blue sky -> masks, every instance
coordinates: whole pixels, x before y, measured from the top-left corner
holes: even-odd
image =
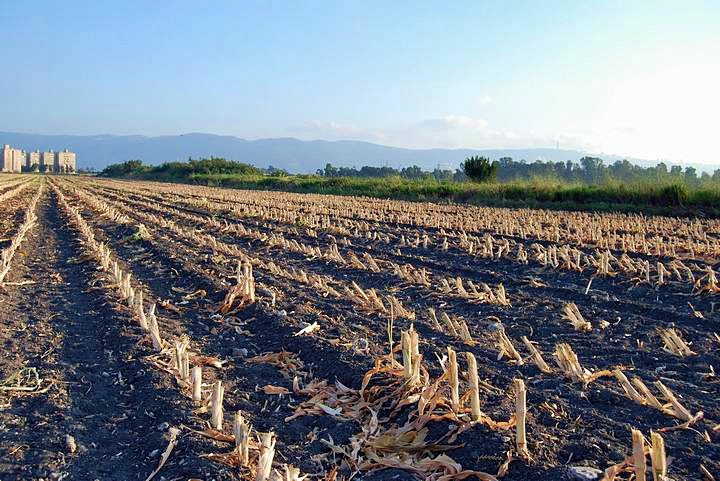
[[[57,2],[0,0],[0,24],[4,25],[0,45],[0,130],[38,133],[163,135],[205,131],[251,138],[291,136],[306,139],[358,139],[405,147],[544,147],[559,146],[648,158],[703,163],[720,162],[720,152],[715,143],[720,103],[720,2],[588,2],[574,1],[438,2],[368,1],[346,2],[196,2]]]

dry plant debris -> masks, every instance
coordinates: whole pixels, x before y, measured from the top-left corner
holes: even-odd
[[[41,394],[47,391],[53,384],[40,377],[36,367],[24,367],[8,376],[0,382],[0,392],[9,393]]]
[[[604,435],[609,450],[626,458],[606,470],[605,479],[664,479],[676,471],[710,480],[717,466],[712,456],[720,434],[710,393],[715,384],[716,342],[710,328],[717,315],[717,262],[720,257],[720,222],[713,220],[420,204],[374,199],[254,192],[80,178],[0,182],[0,198],[15,206],[15,222],[6,219],[0,278],[7,292],[42,284],[42,279],[12,280],[22,269],[28,233],[47,222],[48,202],[82,245],[82,251],[69,256],[73,270],[92,266],[87,282],[107,300],[108,309],[133,320],[126,333],[144,354],[132,360],[155,371],[185,404],[190,446],[200,436],[213,440],[201,455],[247,480],[351,479],[376,470],[401,469],[418,479],[517,479],[518,473],[558,472],[568,461],[559,455],[577,449],[574,439],[587,435],[592,443]],[[0,389],[4,396],[46,392],[50,384],[29,367],[3,379]],[[633,429],[631,439],[617,439],[616,432],[629,418],[616,419],[618,411],[643,419],[649,435]],[[179,437],[174,434],[151,477],[175,469],[169,458]],[[308,432],[303,416],[327,416],[332,421]],[[662,427],[648,407],[675,419],[675,426]],[[607,395],[620,402],[612,414],[601,401]],[[677,430],[699,435],[678,445]],[[74,281],[64,273],[53,282],[58,287]],[[78,445],[66,449],[75,457],[83,454]],[[612,321],[586,319],[581,311]],[[591,461],[600,466],[606,461],[590,453]],[[131,384],[123,371],[117,385]],[[666,458],[665,440],[676,458]],[[570,325],[554,322],[560,312]],[[172,287],[164,286],[158,279],[172,279]],[[554,345],[554,363],[545,361]],[[483,452],[471,460],[465,452]],[[313,448],[312,457],[297,454]]]
[[[580,312],[576,304],[574,303],[566,303],[563,308],[563,317],[570,321],[575,330],[588,332],[592,330],[592,326],[590,322],[586,321]]]

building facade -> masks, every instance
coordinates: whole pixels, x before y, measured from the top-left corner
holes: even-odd
[[[50,151],[41,153],[41,157],[40,170],[44,172],[54,172],[55,162],[55,154],[51,149]]]
[[[39,167],[41,159],[40,151],[35,151],[33,152],[28,152],[26,159],[26,169],[30,171],[39,171]]]
[[[5,172],[21,172],[24,164],[25,166],[25,152],[20,149],[16,149],[7,144],[6,143],[3,147],[1,160],[2,164],[0,171]]]
[[[36,151],[34,152],[26,152],[21,149],[12,148],[9,144],[5,144],[0,155],[0,172],[14,172],[18,173],[24,170],[31,171],[69,173],[73,173],[77,171],[76,158],[76,154],[66,149],[61,152],[53,152],[52,150],[45,152]]]
[[[56,158],[55,171],[63,173],[68,173],[76,171],[76,154],[66,149],[63,151],[57,153]]]

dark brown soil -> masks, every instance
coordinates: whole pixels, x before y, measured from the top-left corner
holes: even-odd
[[[112,479],[121,480],[144,479],[155,467],[167,443],[163,438],[169,426],[188,423],[189,407],[173,386],[141,359],[149,353],[148,347],[137,343],[137,330],[123,309],[115,305],[93,265],[83,255],[82,247],[60,214],[53,194],[47,192],[38,207],[39,220],[13,261],[10,282],[36,281],[31,285],[5,287],[0,306],[3,325],[0,334],[3,350],[0,360],[0,378],[4,378],[24,366],[35,367],[50,387],[44,394],[0,396],[0,479]],[[164,474],[187,477],[200,476],[213,466],[191,453],[198,450],[198,443],[183,437]],[[66,435],[74,437],[77,448],[73,454],[66,444]]]
[[[649,383],[660,379],[677,394],[690,412],[703,411],[706,418],[688,429],[665,432],[672,479],[699,479],[700,463],[720,480],[720,435],[703,436],[720,422],[720,379],[706,375],[720,364],[720,344],[710,336],[720,330],[720,316],[709,309],[718,296],[691,297],[681,287],[653,288],[636,285],[626,278],[595,279],[587,295],[587,275],[474,257],[456,248],[444,253],[436,249],[404,248],[399,254],[394,246],[353,236],[353,247],[341,248],[342,254],[371,252],[374,258],[426,268],[434,273],[506,286],[513,306],[475,305],[403,282],[393,275],[354,269],[288,252],[183,219],[178,224],[210,233],[223,242],[236,245],[277,264],[392,292],[417,313],[422,352],[433,375],[439,374],[435,355],[451,345],[458,351],[471,351],[478,357],[481,378],[498,387],[503,394],[485,394],[483,409],[494,419],[507,419],[513,412],[511,380],[522,376],[528,385],[530,461],[513,461],[504,480],[569,480],[568,466],[590,466],[603,469],[628,455],[631,427],[649,430],[678,424],[673,418],[625,398],[614,379],[602,379],[586,387],[557,376],[542,375],[531,362],[519,367],[498,359],[493,337],[495,317],[501,319],[511,339],[526,335],[537,342],[549,363],[554,344],[569,341],[584,367],[594,370],[623,366]],[[145,479],[167,442],[162,438],[168,426],[201,426],[205,417],[192,415],[192,405],[178,393],[171,380],[145,362],[151,347],[92,264],[83,260],[80,243],[61,215],[54,194],[48,192],[39,205],[39,221],[13,263],[10,281],[35,280],[37,284],[8,287],[0,305],[3,321],[0,373],[3,377],[24,365],[37,367],[42,376],[55,382],[45,394],[12,398],[0,411],[0,477],[3,481],[55,476],[70,479]],[[293,380],[271,365],[247,363],[245,358],[266,352],[291,351],[303,362],[305,373],[356,388],[376,356],[387,350],[384,318],[363,312],[344,301],[322,296],[305,285],[258,271],[256,281],[278,293],[277,305],[271,307],[266,299],[225,320],[213,315],[231,282],[237,261],[218,254],[209,246],[190,243],[158,225],[149,225],[152,239],[130,242],[135,226],[119,225],[89,208],[67,190],[68,201],[80,208],[100,239],[107,242],[126,269],[158,299],[170,302],[159,310],[162,331],[172,336],[188,335],[203,353],[227,360],[225,369],[212,374],[226,383],[225,412],[244,411],[258,431],[275,430],[282,459],[313,475],[329,468],[312,457],[327,451],[322,438],[341,444],[360,430],[356,424],[322,416],[283,421],[304,398],[297,395],[271,396],[258,389],[267,384],[290,387]],[[201,455],[229,448],[183,431],[181,442],[161,474],[166,479],[239,479],[231,469],[205,460]],[[478,426],[460,436],[457,448],[447,453],[465,468],[496,472],[512,445],[512,432],[496,432]],[[147,223],[137,212],[166,215],[174,203],[94,186],[94,194],[129,207],[125,213],[138,223]],[[427,307],[440,308],[466,319],[478,344],[470,348],[425,321]],[[312,238],[286,224],[223,216],[225,220],[325,248],[330,241],[326,233]],[[699,355],[683,359],[662,351],[656,328],[675,325]],[[563,303],[573,301],[591,321],[608,320],[611,326],[579,334],[559,315]],[[406,471],[387,470],[355,476],[364,479],[412,479]],[[323,327],[319,335],[304,337],[292,336],[304,325],[317,321]],[[410,238],[425,231],[414,227],[376,226]],[[64,440],[66,433],[74,436],[81,449],[69,455]],[[440,437],[447,427],[437,422],[429,436]],[[689,300],[706,318],[698,320],[687,305]],[[395,333],[409,326],[409,321],[397,320]],[[542,281],[546,287],[531,287],[529,277]],[[219,213],[192,209],[195,214],[210,217]],[[186,297],[202,288],[207,295]]]

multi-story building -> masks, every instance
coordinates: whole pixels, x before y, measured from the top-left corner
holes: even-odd
[[[25,161],[25,152],[20,149],[12,149],[13,151],[12,172],[21,172]]]
[[[55,170],[62,173],[75,172],[76,170],[76,154],[66,149],[63,151],[57,153],[56,157]]]
[[[0,172],[21,172],[25,169],[29,171],[72,173],[77,171],[76,158],[76,154],[66,149],[61,152],[53,152],[52,150],[45,152],[36,151],[34,152],[26,152],[20,149],[16,149],[5,143],[0,154]]]
[[[25,163],[25,152],[20,149],[14,149],[7,144],[3,145],[2,156],[0,159],[2,161],[1,172],[21,172],[22,168]]]
[[[41,155],[38,149],[37,151],[27,153],[26,162],[26,169],[30,171],[38,171],[41,159]]]
[[[41,157],[40,170],[43,172],[55,172],[55,154],[51,149],[50,151],[41,153]]]

